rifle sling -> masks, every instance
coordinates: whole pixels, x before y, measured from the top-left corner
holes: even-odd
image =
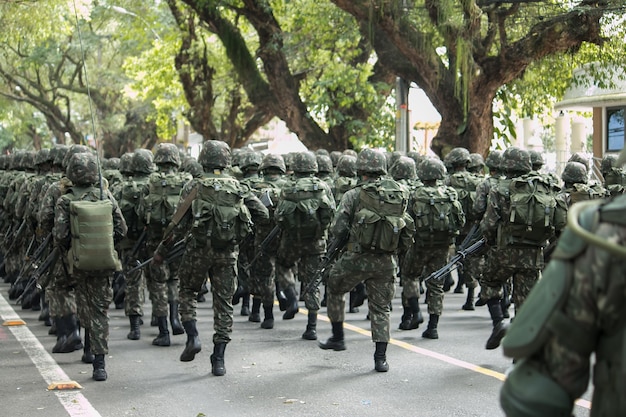
[[[196,185],[190,192],[187,196],[181,203],[178,207],[171,220],[164,232],[163,238],[165,239],[170,233],[178,224],[183,217],[189,209],[198,192],[198,188]]]

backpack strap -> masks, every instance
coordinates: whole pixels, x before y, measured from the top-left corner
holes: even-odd
[[[193,201],[197,195],[199,186],[196,184],[192,189],[185,199],[180,203],[176,211],[173,215],[171,220],[164,232],[163,238],[167,237],[171,232],[179,223],[191,206]]]

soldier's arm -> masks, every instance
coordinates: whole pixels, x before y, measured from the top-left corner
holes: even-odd
[[[501,219],[501,210],[498,204],[499,196],[495,189],[492,189],[489,194],[486,211],[481,221],[480,226],[483,235],[491,245],[495,242],[498,225]]]
[[[250,212],[252,219],[255,224],[268,224],[270,220],[268,210],[258,197],[257,197],[249,190],[244,197],[244,203],[248,208]]]
[[[107,198],[112,202],[113,206],[112,211],[113,219],[113,223],[114,241],[117,245],[126,235],[127,231],[127,225],[122,213],[116,200],[110,191],[107,190]]]
[[[358,198],[358,190],[353,189],[346,192],[343,196],[338,207],[330,229],[333,236],[338,237],[344,237],[349,233],[355,205]]]
[[[61,197],[56,201],[54,211],[54,225],[52,228],[52,235],[55,245],[61,248],[65,251],[69,249],[71,241],[69,207],[69,199]]]

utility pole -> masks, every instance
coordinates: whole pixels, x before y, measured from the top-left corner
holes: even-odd
[[[409,86],[405,80],[397,76],[396,81],[396,100],[397,104],[396,121],[396,131],[395,150],[405,153],[409,151],[409,109],[408,104]]]

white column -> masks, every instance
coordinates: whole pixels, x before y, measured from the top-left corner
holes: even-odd
[[[560,176],[566,163],[568,158],[569,158],[567,146],[567,141],[569,117],[562,112],[561,112],[555,121],[555,140],[556,162],[556,173]]]
[[[582,120],[576,118],[572,120],[571,127],[572,130],[571,135],[571,153],[580,152],[586,152],[586,128]]]

